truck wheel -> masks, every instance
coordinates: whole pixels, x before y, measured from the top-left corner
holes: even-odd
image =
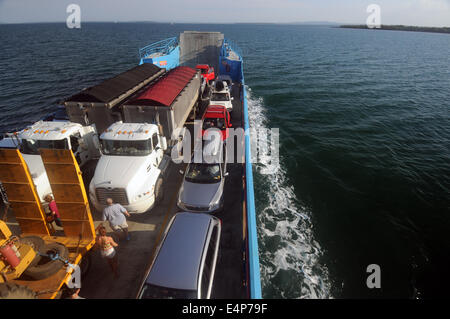
[[[156,203],[160,203],[163,199],[164,197],[163,186],[163,179],[161,178],[159,178],[156,183],[155,188],[155,201]]]
[[[8,282],[9,283],[4,283],[0,284],[0,299],[36,299],[36,293],[27,287]]]
[[[47,278],[59,271],[65,264],[60,260],[52,260],[46,256],[40,256],[39,262],[34,266],[29,266],[24,272],[25,275],[35,280],[39,280]],[[68,250],[64,245],[57,243],[46,244],[42,249],[41,247],[40,253],[47,255],[57,253],[59,257],[65,260],[67,259],[69,254]]]
[[[31,246],[36,253],[36,254],[35,258],[32,261],[29,266],[30,267],[34,266],[38,263],[41,258],[41,256],[37,254],[37,252],[41,250],[44,247],[45,243],[43,239],[41,237],[37,236],[25,236],[20,238],[20,242],[27,245]]]

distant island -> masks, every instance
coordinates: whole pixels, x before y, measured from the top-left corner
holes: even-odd
[[[415,26],[393,25],[381,25],[381,28],[374,28],[374,30],[388,30],[401,31],[420,32],[443,33],[445,33],[450,34],[450,27],[425,27]],[[341,25],[340,28],[365,29],[371,29],[366,25]]]

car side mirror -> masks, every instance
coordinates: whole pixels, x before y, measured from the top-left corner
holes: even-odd
[[[231,128],[233,126],[232,123],[229,123],[228,127]]]
[[[224,173],[224,177],[225,177],[229,176],[229,172],[225,172],[227,173]]]
[[[234,99],[234,97],[230,97],[232,98],[229,100],[233,101]]]
[[[179,173],[183,175],[184,173],[184,171],[183,170],[179,170]]]

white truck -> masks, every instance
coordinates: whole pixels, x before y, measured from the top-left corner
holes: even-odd
[[[115,203],[119,203],[130,213],[144,213],[150,209],[163,198],[163,178],[171,158],[163,154],[167,147],[167,140],[162,134],[162,129],[157,124],[137,123],[124,123],[120,121],[113,124],[100,136],[101,155],[89,187],[89,196],[96,210],[102,211],[106,205],[106,199],[111,198]]]
[[[39,121],[17,133],[12,140],[17,142],[20,151],[24,159],[27,164],[34,182],[36,186],[37,192],[42,202],[44,202],[43,196],[53,193],[39,152],[39,148],[66,149],[71,149],[73,152],[80,166],[82,166],[92,159],[99,157],[99,152],[96,146],[94,137],[96,134],[95,126],[83,126],[79,124],[65,121],[60,121],[56,122],[50,121]]]

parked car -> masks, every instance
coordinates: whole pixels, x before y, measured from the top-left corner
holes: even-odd
[[[205,214],[196,214],[185,212],[176,214],[171,220],[165,232],[163,239],[158,247],[156,255],[146,275],[139,292],[138,299],[173,299],[209,299],[211,295],[219,249],[219,245],[221,234],[221,221],[216,217]]]
[[[232,97],[231,96],[230,90],[226,82],[219,81],[216,81],[214,87],[214,88],[211,94],[209,105],[221,105],[225,106],[228,111],[232,113],[233,107],[232,102],[234,98]]]
[[[202,118],[202,137],[209,133],[207,130],[212,128],[216,128],[220,130],[222,135],[222,140],[226,140],[229,135],[229,130],[232,126],[231,122],[231,118],[229,113],[225,106],[221,105],[211,105],[207,107],[207,108]]]
[[[204,78],[210,83],[215,80],[215,71],[213,67],[211,67],[207,64],[200,64],[196,66],[196,69],[200,70],[201,72],[202,77]]]
[[[199,163],[195,163],[195,154],[188,165],[185,172],[180,171],[184,176],[179,192],[177,205],[182,211],[212,213],[223,209],[225,179],[228,175],[227,170],[227,160],[226,149],[221,139],[214,138],[205,142],[202,159]]]

